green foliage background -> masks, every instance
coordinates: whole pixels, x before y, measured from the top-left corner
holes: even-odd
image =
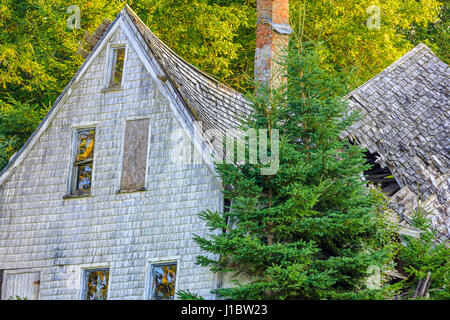
[[[83,61],[75,52],[83,38],[84,30],[94,31],[104,18],[114,19],[124,5],[125,1],[109,0],[84,0],[80,1],[48,0],[2,0],[0,6],[0,169],[4,167],[13,153],[23,145]],[[448,15],[443,2],[437,0],[373,1],[339,0],[335,1],[309,0],[291,0],[291,24],[296,31],[300,30],[299,17],[306,16],[303,32],[305,39],[326,41],[321,54],[323,67],[332,74],[345,74],[349,89],[366,81],[398,58],[415,44],[424,40],[444,61],[448,62]],[[256,12],[256,0],[131,0],[127,2],[151,29],[176,52],[193,64],[227,84],[241,91],[252,90],[253,61],[255,46]],[[381,8],[381,29],[368,30],[366,23],[369,16],[366,10],[373,3]],[[68,30],[66,22],[71,14],[66,12],[70,5],[79,5],[81,13],[81,30]]]

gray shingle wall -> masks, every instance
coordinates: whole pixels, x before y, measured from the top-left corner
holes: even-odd
[[[215,284],[215,276],[206,269],[195,266],[195,256],[201,253],[192,239],[193,233],[204,234],[207,230],[196,214],[203,209],[219,210],[221,201],[220,185],[206,165],[172,165],[168,156],[175,145],[170,140],[171,131],[181,128],[164,97],[156,90],[151,78],[130,44],[124,74],[124,87],[122,91],[102,92],[106,54],[106,46],[102,49],[50,125],[21,164],[0,188],[0,269],[35,269],[41,272],[40,299],[79,299],[81,280],[80,267],[110,266],[110,286],[109,299],[143,299],[149,261],[171,257],[179,257],[177,289],[188,289],[210,298],[210,291]],[[123,131],[126,117],[150,116],[151,134],[148,167],[147,192],[115,194],[120,187],[120,175]],[[93,188],[91,197],[72,199],[63,199],[67,189],[74,125],[91,122],[97,122],[97,135],[95,148]],[[126,41],[123,33],[118,29],[111,39],[111,43],[122,43]]]

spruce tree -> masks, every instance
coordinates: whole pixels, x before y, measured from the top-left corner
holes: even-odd
[[[253,129],[279,130],[279,171],[270,175],[261,175],[261,168],[268,165],[244,163],[225,164],[217,163],[217,168],[224,185],[223,198],[231,200],[231,208],[222,212],[203,211],[199,214],[212,231],[205,237],[195,235],[194,239],[207,254],[197,257],[197,263],[221,274],[229,273],[233,279],[233,287],[215,290],[220,296],[233,299],[346,299],[382,297],[380,290],[369,288],[366,280],[372,270],[380,270],[381,274],[388,267],[393,255],[392,229],[377,208],[377,200],[367,188],[361,178],[366,167],[362,149],[340,138],[340,134],[355,120],[355,114],[350,114],[342,96],[345,86],[342,80],[330,76],[320,68],[320,57],[315,46],[310,45],[303,48],[291,48],[284,58],[282,64],[288,76],[286,82],[275,89],[260,87],[257,94],[251,96],[253,113],[242,125],[242,130]]]

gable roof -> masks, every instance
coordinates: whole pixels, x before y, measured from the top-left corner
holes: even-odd
[[[449,165],[450,155],[449,82],[450,68],[443,62],[424,44],[419,44],[379,74],[346,96],[351,108],[361,111],[363,118],[349,128],[341,137],[350,136],[355,139],[359,145],[366,148],[372,153],[377,152],[380,156],[380,166],[389,168],[401,187],[407,186],[412,192],[417,193],[418,184],[420,193],[424,198],[434,197],[433,206],[448,217],[450,202],[449,190],[450,186]]]
[[[2,184],[23,159],[32,146],[49,125],[59,106],[70,96],[72,89],[88,67],[101,48],[107,42],[109,37],[118,26],[125,26],[124,22],[131,22],[145,42],[152,55],[157,61],[157,72],[162,70],[165,74],[159,82],[168,81],[170,85],[170,91],[174,91],[178,98],[175,102],[184,104],[185,109],[183,113],[189,113],[190,117],[180,116],[188,122],[193,119],[202,122],[202,127],[205,131],[213,128],[202,137],[203,143],[199,148],[213,151],[216,145],[215,151],[221,151],[221,145],[213,143],[218,141],[216,132],[224,134],[226,130],[237,126],[241,118],[249,114],[251,110],[243,95],[196,68],[182,59],[153,34],[127,4],[121,11],[100,38],[81,66],[56,100],[47,114],[19,151],[13,155],[7,165],[0,173],[0,184]],[[187,130],[192,133],[195,126],[189,122]],[[205,143],[214,148],[210,150],[204,143]],[[158,86],[162,89],[169,86]],[[202,153],[207,157],[210,155]]]

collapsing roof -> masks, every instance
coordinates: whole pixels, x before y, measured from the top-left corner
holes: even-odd
[[[372,79],[346,96],[351,108],[360,110],[364,117],[342,135],[356,140],[359,145],[380,156],[379,165],[389,168],[401,189],[395,194],[392,202],[400,215],[407,214],[410,208],[417,205],[417,187],[422,198],[430,201],[435,213],[432,217],[433,225],[447,236],[450,232],[449,207],[449,192],[450,182],[448,165],[450,148],[449,133],[448,79],[449,69],[427,46],[420,44]],[[197,119],[201,121],[205,130],[214,129],[224,134],[227,129],[235,127],[239,124],[239,118],[249,114],[251,110],[248,103],[240,93],[227,87],[183,60],[154,35],[127,5],[125,11],[141,35],[166,72],[167,77],[177,89],[187,107]],[[213,142],[214,137],[209,136],[209,141]]]
[[[359,110],[362,114],[362,118],[343,133],[342,137],[348,136],[370,152],[378,154],[380,167],[388,167],[401,189],[392,197],[392,202],[400,214],[408,214],[410,208],[417,205],[417,196],[418,190],[422,200],[426,200],[434,210],[432,217],[433,226],[447,236],[450,232],[450,196],[449,192],[450,184],[449,166],[450,152],[449,88],[448,81],[450,68],[443,62],[424,44],[420,44],[376,76],[346,96],[351,109]]]

